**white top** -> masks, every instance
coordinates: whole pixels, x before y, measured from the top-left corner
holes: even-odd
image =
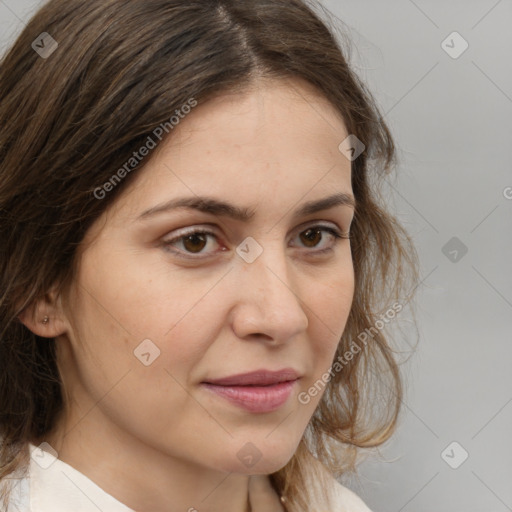
[[[21,478],[12,480],[14,486],[11,495],[9,507],[6,512],[135,512],[106,492],[102,488],[76,469],[49,453],[29,443],[30,461],[27,472]],[[333,494],[336,507],[332,512],[371,512],[361,499],[354,493],[333,479]],[[317,511],[321,503],[311,505],[311,511]]]

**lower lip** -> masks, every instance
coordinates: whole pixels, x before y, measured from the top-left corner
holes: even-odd
[[[297,380],[292,381],[288,381],[268,386],[222,386],[205,383],[201,383],[204,387],[238,406],[251,412],[260,413],[272,412],[284,405],[290,396]]]

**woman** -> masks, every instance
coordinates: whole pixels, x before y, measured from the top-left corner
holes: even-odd
[[[369,511],[361,499],[334,479],[354,469],[358,448],[377,446],[390,437],[396,424],[402,391],[398,368],[383,329],[410,299],[405,295],[417,273],[414,247],[405,231],[377,200],[379,181],[393,164],[394,148],[390,134],[367,90],[349,68],[335,38],[312,7],[300,0],[50,0],[31,20],[0,65],[1,219],[1,313],[0,462],[4,508],[42,512],[68,510],[139,511]]]

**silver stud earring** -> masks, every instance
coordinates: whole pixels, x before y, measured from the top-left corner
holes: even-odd
[[[44,317],[42,321],[43,324],[47,324],[49,322],[49,318],[48,316],[44,316]]]

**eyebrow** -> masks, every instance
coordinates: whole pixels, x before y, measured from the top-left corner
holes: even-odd
[[[142,221],[161,213],[168,212],[178,208],[188,208],[218,216],[222,216],[229,217],[238,221],[247,222],[254,217],[255,211],[248,208],[243,208],[211,197],[203,196],[196,196],[194,197],[185,197],[175,198],[144,211],[137,219],[137,221]],[[303,204],[292,216],[296,218],[309,215],[341,205],[350,207],[354,209],[356,204],[354,196],[346,193],[341,192],[318,200],[311,201]]]

